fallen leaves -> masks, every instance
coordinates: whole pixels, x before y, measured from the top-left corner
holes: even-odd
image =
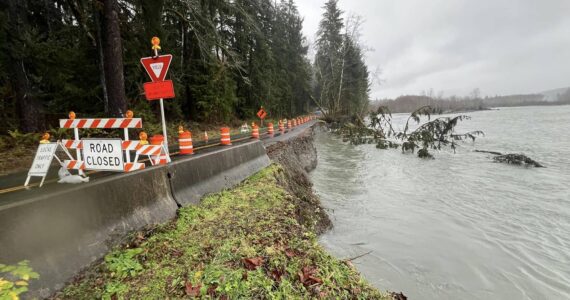
[[[273,279],[274,281],[279,282],[281,281],[281,278],[284,274],[285,273],[284,270],[278,269],[273,269],[273,270],[269,272],[269,277]]]
[[[300,281],[303,285],[307,287],[310,286],[317,284],[322,284],[322,279],[316,276],[317,272],[318,272],[316,267],[311,266],[307,266],[302,268],[302,270],[298,272],[298,274]]]
[[[243,259],[244,265],[246,269],[250,270],[254,270],[256,269],[263,264],[264,260],[263,257],[255,257],[253,258],[247,258]]]
[[[288,247],[285,251],[286,256],[289,258],[294,258],[292,257],[297,256],[297,253],[293,250],[289,248]]]
[[[201,286],[200,284],[193,286],[191,282],[186,282],[185,286],[185,290],[186,294],[187,295],[191,297],[196,297],[200,296],[200,292]]]

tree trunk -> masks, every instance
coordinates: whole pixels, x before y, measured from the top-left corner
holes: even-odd
[[[26,36],[25,32],[28,26],[28,20],[27,16],[28,10],[26,0],[10,0],[8,3],[8,13],[9,17],[7,35],[8,46],[9,67],[12,73],[10,79],[15,92],[18,115],[20,122],[20,128],[25,132],[36,132],[43,128],[43,118],[40,101],[33,96],[31,90],[31,85],[26,71],[25,62],[26,55],[24,41],[21,39]]]
[[[98,60],[99,74],[103,95],[104,112],[107,114],[109,113],[109,100],[106,83],[105,76],[104,58],[103,47],[103,41],[102,37],[101,13],[94,8],[94,19],[96,30],[96,39],[95,43],[97,48],[98,56]],[[93,7],[96,8],[96,4],[93,4]]]
[[[103,0],[102,28],[103,38],[103,59],[105,74],[105,83],[106,83],[109,105],[109,113],[114,116],[120,116],[127,110],[123,70],[122,45],[121,41],[119,21],[117,0]]]

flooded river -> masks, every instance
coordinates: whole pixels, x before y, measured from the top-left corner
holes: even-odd
[[[423,160],[411,155],[402,154],[400,150],[377,150],[374,145],[352,146],[327,133],[317,133],[316,144],[319,158],[318,167],[311,174],[315,189],[331,215],[335,227],[321,238],[322,244],[338,257],[347,258],[373,251],[353,262],[371,283],[383,290],[401,291],[412,299],[570,299],[570,106],[550,107],[521,107],[468,113],[472,118],[457,126],[457,132],[483,130],[486,135],[475,142],[462,144],[456,154],[447,150],[435,153],[435,160]],[[493,163],[489,154],[473,152],[474,148],[509,153],[523,153],[543,164],[547,168],[529,168]],[[401,124],[408,115],[397,115],[396,120]]]

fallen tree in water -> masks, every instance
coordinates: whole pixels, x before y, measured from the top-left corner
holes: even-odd
[[[539,167],[541,168],[545,166],[523,154],[503,154],[499,152],[491,151],[479,150],[475,150],[475,152],[486,153],[497,155],[492,159],[496,162],[511,164],[517,165],[528,166]]]
[[[455,132],[456,125],[461,121],[471,118],[465,115],[461,115],[453,117],[442,117],[431,120],[432,107],[428,106],[424,106],[417,109],[411,113],[407,120],[403,131],[396,131],[392,123],[392,115],[389,109],[385,106],[380,106],[378,109],[370,114],[370,124],[366,125],[364,121],[358,117],[354,117],[352,121],[340,126],[336,131],[342,135],[345,141],[350,141],[353,145],[376,143],[377,149],[396,149],[401,148],[403,153],[409,152],[414,153],[418,149],[417,153],[419,158],[434,158],[429,150],[440,150],[444,147],[449,147],[455,151],[459,141],[470,140],[475,141],[476,136],[485,134],[481,131],[475,131],[459,134]],[[428,121],[414,130],[410,129],[411,122],[420,123],[422,115],[427,117]]]

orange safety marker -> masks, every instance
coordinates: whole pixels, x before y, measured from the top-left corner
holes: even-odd
[[[206,143],[207,143],[209,139],[208,136],[207,131],[204,131],[203,137],[203,141]]]
[[[287,120],[287,127],[290,131],[292,128],[292,124],[291,120]]]
[[[226,127],[222,127],[220,130],[221,135],[220,142],[221,145],[231,145],[230,128]]]
[[[299,126],[297,124],[297,119],[293,119],[292,122],[293,127]]]
[[[271,137],[272,135],[273,137],[274,133],[273,123],[268,123],[268,133]]]
[[[186,131],[180,130],[179,133],[179,149],[180,149],[179,153],[185,155],[187,155],[194,154],[193,149],[192,139],[192,135],[190,131]]]
[[[165,151],[164,146],[165,148],[164,141],[164,136],[160,135],[155,135],[150,138],[151,147],[152,146],[161,146],[159,152],[159,153],[154,152],[155,156],[153,158],[155,166],[156,164],[161,165],[166,164],[170,162],[170,158],[166,152]]]
[[[282,121],[280,119],[278,122],[278,128],[282,135],[283,133],[284,135],[285,129],[285,128]]]
[[[259,139],[259,129],[257,125],[255,124],[251,124],[253,125],[252,128],[252,138],[257,139]]]

